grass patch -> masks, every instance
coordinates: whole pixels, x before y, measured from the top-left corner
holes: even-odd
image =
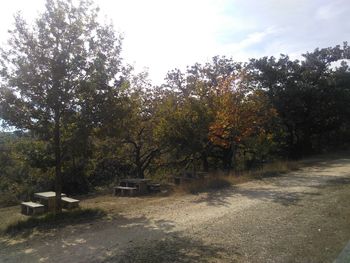
[[[89,221],[104,217],[106,214],[102,209],[95,209],[87,208],[85,209],[79,209],[68,211],[64,211],[61,213],[56,214],[52,213],[48,213],[43,215],[37,216],[28,217],[8,225],[5,229],[3,233],[10,235],[16,235],[26,231],[31,231],[35,229],[47,229],[56,228],[62,226],[85,222],[89,222]]]
[[[223,172],[210,175],[206,178],[194,180],[191,182],[182,184],[176,188],[176,192],[181,192],[195,194],[212,190],[217,190],[227,188],[231,186],[250,181],[260,179],[279,176],[288,172],[299,169],[303,165],[299,162],[293,161],[276,161],[276,162],[265,164],[261,169],[251,170],[252,171],[233,172],[229,174],[224,174]]]
[[[298,169],[302,166],[300,162],[292,161],[277,161],[275,162],[266,164],[260,169],[255,170],[246,172],[248,176],[259,179],[261,178],[265,178],[279,176],[288,172],[293,171]]]
[[[229,178],[221,176],[213,176],[205,178],[196,180],[195,180],[191,182],[180,185],[177,190],[181,192],[189,193],[194,194],[211,190],[218,190],[226,188],[231,186],[232,184],[229,179]]]

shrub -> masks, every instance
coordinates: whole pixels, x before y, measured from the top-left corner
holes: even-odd
[[[114,159],[104,159],[98,163],[95,170],[94,170],[92,174],[89,178],[89,182],[94,186],[99,186],[106,185],[111,183],[118,178],[122,178],[129,177],[136,173],[133,171],[135,170],[133,166],[129,163]]]

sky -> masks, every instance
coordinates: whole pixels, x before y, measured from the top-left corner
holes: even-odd
[[[348,16],[350,12],[350,0],[199,0],[94,0],[95,4],[101,8],[101,19],[107,22],[112,21],[117,32],[124,36],[122,57],[138,71],[148,70],[151,81],[155,84],[160,84],[169,70],[176,68],[184,69],[188,66],[197,62],[204,63],[210,60],[214,55],[224,55],[232,58],[237,61],[246,61],[250,58],[283,54],[288,54],[293,58],[300,58],[301,54],[314,49],[338,45],[350,40],[350,20]],[[6,42],[8,35],[7,31],[13,24],[13,14],[17,11],[22,11],[23,16],[29,21],[35,18],[44,8],[45,0],[12,0],[3,2],[0,12],[0,45]]]

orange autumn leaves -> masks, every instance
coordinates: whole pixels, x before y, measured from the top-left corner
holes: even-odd
[[[251,91],[243,87],[241,79],[231,77],[219,84],[216,100],[216,106],[215,121],[209,126],[209,140],[215,145],[227,148],[243,143],[244,141],[253,137],[259,138],[263,138],[267,140],[272,140],[272,132],[269,132],[271,124],[274,118],[277,117],[277,111],[270,105],[266,94],[260,90]]]

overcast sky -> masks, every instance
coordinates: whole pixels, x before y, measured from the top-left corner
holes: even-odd
[[[176,67],[183,68],[196,62],[206,62],[214,55],[225,55],[233,58],[238,61],[244,61],[251,57],[257,57],[286,53],[295,58],[305,51],[311,51],[317,47],[329,47],[350,40],[350,0],[200,0],[94,0],[101,9],[101,15],[108,21],[112,20],[116,30],[124,34],[123,49],[123,56],[127,62],[133,64],[138,71],[147,68],[154,83],[161,83],[167,71]],[[36,17],[38,13],[43,9],[45,0],[8,0],[2,2],[0,13],[0,43],[4,43],[8,39],[7,31],[13,23],[13,15],[17,10],[22,10],[25,17],[29,20]]]

